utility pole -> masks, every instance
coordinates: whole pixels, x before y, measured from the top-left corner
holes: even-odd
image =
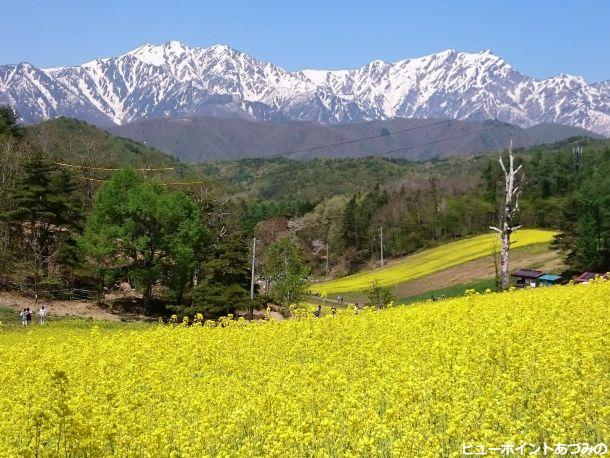
[[[576,146],[578,147],[573,147],[574,169],[574,173],[575,183],[578,184],[579,179],[579,175],[582,162],[583,148],[580,146]]]
[[[325,268],[326,272],[326,276],[328,276],[329,272],[329,244],[327,240],[326,249],[326,264]]]
[[[256,239],[254,236],[253,241],[252,261],[251,272],[251,283],[250,294],[251,300],[254,300],[254,296],[255,276],[255,272],[256,250]]]
[[[385,266],[384,265],[384,259],[383,240],[383,228],[384,227],[380,226],[380,253],[381,267]]]
[[[255,273],[256,251],[256,239],[254,236],[253,239],[252,264],[251,269],[251,286],[250,291],[251,303],[249,304],[248,317],[249,321],[253,320],[254,303],[255,279]]]

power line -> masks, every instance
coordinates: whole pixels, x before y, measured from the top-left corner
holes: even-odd
[[[383,152],[367,156],[368,157],[378,157],[399,152],[407,151],[421,147],[428,146],[452,140],[463,138],[472,135],[490,131],[504,127],[504,125],[496,125],[496,126],[475,130],[454,136],[427,142],[411,145],[406,147],[393,149]],[[236,182],[236,183],[246,183],[251,180],[285,173],[285,170],[279,170],[274,172],[265,173],[257,175],[253,175],[241,182]],[[226,181],[235,182],[234,177],[218,177],[216,178],[211,178],[211,181]],[[205,184],[208,182],[174,182],[165,184],[179,185],[186,184]],[[107,180],[91,179],[95,181],[105,181]],[[86,179],[90,179],[86,177],[80,177]]]
[[[281,153],[277,153],[270,155],[247,158],[252,160],[269,159],[289,156],[300,153],[313,151],[343,145],[357,143],[379,138],[385,137],[429,127],[450,123],[456,121],[456,119],[447,119],[427,124],[420,125],[367,137],[307,148]],[[473,131],[450,137],[394,149],[379,153],[372,153],[366,157],[377,157],[400,152],[408,151],[420,147],[427,146],[465,137],[471,135],[496,129],[506,126],[504,124]],[[601,84],[601,82],[588,84],[573,87],[553,94],[542,94],[546,97],[555,96],[580,89],[585,87],[589,87]],[[115,171],[121,169],[115,168],[99,168],[61,163],[56,164],[71,167],[92,169],[92,170]],[[202,181],[194,181],[190,182],[170,182],[164,184],[171,185],[190,185],[205,184],[208,182]],[[250,176],[243,183],[253,179],[265,177],[283,173],[284,171],[275,172]],[[235,183],[235,179],[231,177],[210,177],[210,181],[225,181]],[[164,168],[153,168],[135,169],[144,171],[167,170],[175,170],[174,166]],[[201,167],[209,165],[205,163],[199,164],[184,164],[188,167]],[[106,181],[81,176],[80,178],[101,182]]]
[[[81,165],[58,162],[55,162],[55,164],[60,166],[72,168],[85,169],[89,170],[112,171],[117,171],[122,169],[120,168],[96,167],[92,166]],[[140,171],[160,171],[175,170],[175,167],[162,167],[160,168],[139,168],[133,169]]]
[[[192,185],[207,184],[210,182],[208,181],[200,181],[178,182],[165,182],[161,181],[162,184],[167,186],[178,185]],[[81,179],[90,181],[101,182],[106,182],[110,180],[108,179],[99,179],[90,177],[86,177],[82,175],[77,175],[74,177]]]
[[[441,139],[409,146],[407,147],[394,149],[381,153],[375,154],[375,157],[382,156],[393,153],[406,151],[417,148],[431,145],[451,140],[462,138],[466,136],[489,131],[503,127],[503,125],[496,126],[473,131],[463,134]]]
[[[81,175],[75,175],[75,177],[81,179],[90,181],[101,182],[105,182],[109,180],[107,180],[99,179],[90,177],[86,177]]]
[[[485,132],[504,127],[502,124],[497,126],[481,129],[450,137],[413,145],[406,147],[389,150],[381,153],[376,153],[365,157],[379,157],[398,152],[411,150],[420,147],[427,146],[452,140],[462,138],[467,136]],[[273,172],[265,173],[257,175],[252,175],[242,182],[236,182],[239,183],[245,183],[253,179],[267,177],[285,173],[285,170],[280,170]],[[223,178],[217,178],[217,180],[221,180],[234,181],[234,179],[229,177],[225,177]]]
[[[289,156],[301,153],[309,152],[327,148],[347,145],[371,140],[379,138],[386,137],[423,128],[450,123],[456,121],[456,119],[448,119],[428,124],[410,127],[410,128],[401,129],[371,136],[324,145],[307,148],[281,153],[276,153],[268,155],[253,157],[247,159],[269,159]],[[193,164],[193,166],[201,166],[206,164]]]
[[[461,120],[452,118],[431,123],[383,133],[367,137],[360,138],[301,149],[278,153],[247,158],[252,160],[263,159],[269,159],[288,156],[334,147],[357,143],[394,135],[402,133],[449,123]],[[587,87],[596,86],[604,82],[596,82],[598,83],[585,84],[566,89],[553,94],[540,93],[544,97],[556,97],[562,94],[574,91]],[[189,164],[188,167],[200,167],[208,165],[202,162],[201,164]],[[605,94],[599,94],[603,97],[609,97]]]

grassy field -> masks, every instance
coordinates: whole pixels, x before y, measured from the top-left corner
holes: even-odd
[[[429,299],[442,297],[449,298],[458,297],[464,295],[465,291],[468,290],[473,289],[478,292],[483,292],[488,289],[495,290],[496,286],[494,277],[487,279],[483,279],[470,282],[437,289],[432,291],[417,295],[397,298],[396,303],[401,304],[408,304],[425,301]]]
[[[610,282],[598,281],[588,285],[572,285],[479,295],[381,310],[341,311],[337,317],[309,318],[248,324],[242,321],[226,321],[214,326],[139,325],[108,323],[100,327],[66,321],[44,326],[0,330],[0,385],[0,456],[386,456],[437,457],[462,456],[463,446],[499,447],[506,444],[610,443],[610,353]]]
[[[366,271],[342,278],[311,285],[310,290],[315,294],[324,292],[332,294],[361,291],[369,287],[372,281],[377,280],[382,286],[392,286],[417,279],[474,260],[485,257],[490,257],[497,239],[496,234],[485,234],[448,243],[407,257],[390,263],[386,267],[371,271]],[[512,248],[516,249],[531,245],[548,243],[553,239],[555,232],[545,230],[525,229],[514,233]]]

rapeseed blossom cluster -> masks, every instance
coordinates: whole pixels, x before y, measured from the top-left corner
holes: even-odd
[[[337,456],[397,456],[416,457],[461,456],[463,444],[548,443],[610,443],[610,282],[596,281],[588,285],[574,285],[465,296],[461,298],[386,309],[322,315],[319,319],[309,314],[293,320],[252,323],[227,319],[220,324],[185,326],[180,323],[134,327],[120,326],[83,329],[56,322],[41,328],[5,328],[0,335],[0,385],[0,456]]]
[[[309,288],[314,293],[340,293],[361,291],[369,287],[372,281],[376,281],[381,286],[391,286],[424,277],[433,273],[471,261],[489,256],[498,242],[497,234],[491,233],[466,238],[413,254],[399,261],[393,262],[383,268],[370,271],[363,271],[349,276],[315,284]],[[548,230],[530,229],[522,229],[514,234],[511,243],[511,249],[520,248],[532,245],[550,243],[554,238],[556,232]]]

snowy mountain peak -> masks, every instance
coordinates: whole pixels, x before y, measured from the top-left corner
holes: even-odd
[[[206,49],[211,52],[221,54],[227,52],[235,51],[235,50],[227,45],[214,45],[204,49]]]
[[[170,41],[162,45],[158,45],[146,44],[126,53],[119,57],[133,56],[142,62],[145,63],[156,66],[160,66],[166,64],[170,57],[174,57],[182,55],[188,52],[188,48],[179,41]]]
[[[474,53],[448,49],[435,54],[391,62],[376,59],[359,68],[348,70],[306,70],[290,72],[269,62],[264,62],[226,45],[216,45],[205,48],[188,46],[180,41],[170,41],[160,45],[146,44],[119,56],[93,60],[80,66],[39,69],[28,64],[0,66],[0,104],[8,103],[16,107],[26,123],[57,116],[73,116],[99,124],[122,123],[156,117],[188,117],[204,115],[236,116],[260,120],[304,120],[329,124],[401,117],[446,117],[460,119],[496,119],[526,127],[543,122],[564,123],[610,135],[610,81],[591,86],[581,77],[564,74],[542,80],[523,75],[489,49]]]
[[[166,42],[164,46],[164,47],[169,48],[188,48],[188,46],[184,44],[180,41],[176,40],[171,40],[167,42]]]

